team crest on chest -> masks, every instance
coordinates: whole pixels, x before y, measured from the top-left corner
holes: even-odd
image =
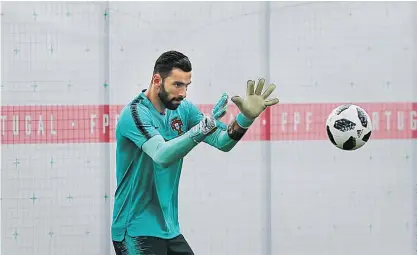
[[[171,120],[171,126],[172,130],[177,132],[178,135],[182,135],[183,133],[182,129],[183,125],[183,123],[181,119],[177,117],[176,117]]]

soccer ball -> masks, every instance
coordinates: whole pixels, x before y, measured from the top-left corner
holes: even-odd
[[[372,124],[369,116],[364,109],[356,105],[350,104],[346,104],[336,107],[329,115],[326,122],[327,135],[332,144],[343,150],[355,150],[360,148],[367,143],[370,138],[372,130]]]

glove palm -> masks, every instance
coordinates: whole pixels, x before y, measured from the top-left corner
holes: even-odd
[[[235,96],[231,98],[231,99],[239,109],[242,114],[248,119],[253,120],[259,116],[267,107],[272,106],[279,103],[279,98],[267,99],[272,93],[275,90],[276,86],[275,84],[270,84],[266,90],[262,93],[263,88],[265,83],[265,79],[260,79],[257,86],[255,91],[255,81],[251,80],[247,81],[247,97],[248,98],[244,99],[239,96]]]

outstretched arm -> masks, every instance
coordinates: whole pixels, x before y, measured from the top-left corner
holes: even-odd
[[[178,161],[189,153],[192,149],[198,145],[189,135],[185,134],[167,142],[163,138],[161,135],[157,135],[150,139],[142,145],[142,150],[152,158],[155,162],[163,167],[167,167],[174,162]]]
[[[131,140],[157,163],[163,167],[166,167],[182,158],[186,155],[216,128],[216,121],[214,117],[210,116],[205,116],[187,132],[181,136],[166,142],[152,123],[150,113],[145,109],[143,109],[135,104],[131,104],[130,110],[125,109],[119,120],[118,132],[123,136]]]
[[[260,79],[255,91],[255,81],[251,80],[247,81],[247,98],[243,99],[238,96],[232,97],[232,101],[236,104],[240,111],[236,118],[227,125],[219,121],[219,127],[215,132],[204,139],[204,142],[223,151],[230,151],[241,139],[258,116],[268,107],[276,104],[279,102],[278,98],[268,99],[269,95],[274,91],[276,86],[272,84],[262,93],[263,88],[265,81],[264,79]],[[190,104],[190,124],[192,125],[196,123],[201,119],[203,115],[196,106]],[[218,106],[222,104],[223,97],[216,105],[213,110],[213,115],[220,111],[223,116],[226,110]]]
[[[239,114],[235,120],[231,121],[228,125],[218,120],[218,128],[211,134],[206,137],[203,141],[208,144],[222,151],[227,152],[231,150],[241,139],[247,131],[249,127],[253,122],[253,121],[246,119],[243,115]],[[203,115],[197,107],[191,104],[190,109],[190,124],[191,126],[200,121]]]

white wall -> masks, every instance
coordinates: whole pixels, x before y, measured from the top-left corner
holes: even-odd
[[[1,82],[2,116],[7,116],[5,133],[2,137],[1,190],[2,197],[1,218],[2,254],[22,255],[29,254],[113,254],[109,235],[114,186],[114,143],[97,143],[88,139],[91,126],[91,111],[98,115],[97,124],[100,132],[102,112],[94,109],[94,105],[123,105],[148,85],[155,59],[165,50],[176,49],[187,53],[193,64],[193,84],[189,91],[189,99],[198,104],[214,104],[222,92],[245,95],[246,80],[265,76],[278,85],[276,93],[282,102],[272,113],[271,123],[257,122],[253,129],[262,130],[270,124],[273,141],[265,143],[253,132],[232,151],[226,154],[202,144],[187,157],[181,179],[180,216],[183,232],[198,255],[213,254],[272,254],[277,255],[310,254],[325,255],[414,254],[416,242],[414,228],[416,145],[410,125],[403,131],[393,128],[387,131],[383,111],[392,113],[391,125],[397,124],[396,114],[400,109],[408,113],[417,109],[411,102],[416,102],[416,7],[414,3],[372,2],[274,2],[269,4],[258,2],[189,2],[185,3],[161,2],[71,2],[2,2],[2,58]],[[375,131],[372,141],[359,151],[347,153],[336,149],[326,140],[322,125],[331,104],[350,102],[369,105],[371,111],[381,113],[380,129]],[[42,112],[36,106],[47,107],[61,125],[56,127],[60,142],[36,143],[35,133],[25,138],[25,122],[21,119],[20,135],[12,135],[12,116],[17,112],[21,117]],[[313,115],[310,131],[306,127],[305,118],[310,111]],[[301,123],[295,131],[294,115],[300,113]],[[283,113],[289,113],[286,129],[282,129]],[[53,105],[64,105],[65,112],[62,117]],[[71,134],[81,136],[82,143],[73,143]],[[114,128],[116,112],[110,116],[110,129]],[[269,32],[264,12],[269,12]],[[71,121],[78,124],[67,129]],[[35,203],[29,198],[36,195]]]
[[[335,150],[325,142],[273,143],[272,152],[275,156],[272,164],[273,254],[295,255],[308,253],[320,255],[335,254],[414,254],[415,236],[412,231],[414,223],[413,187],[415,180],[415,162],[405,157],[406,153],[416,155],[415,143],[408,140],[374,140],[360,150],[352,153]],[[287,102],[330,102],[411,102],[416,100],[414,89],[416,85],[415,3],[379,2],[358,3],[336,2],[325,2],[282,8],[289,3],[275,3],[271,5],[271,78],[278,83],[280,96]]]

